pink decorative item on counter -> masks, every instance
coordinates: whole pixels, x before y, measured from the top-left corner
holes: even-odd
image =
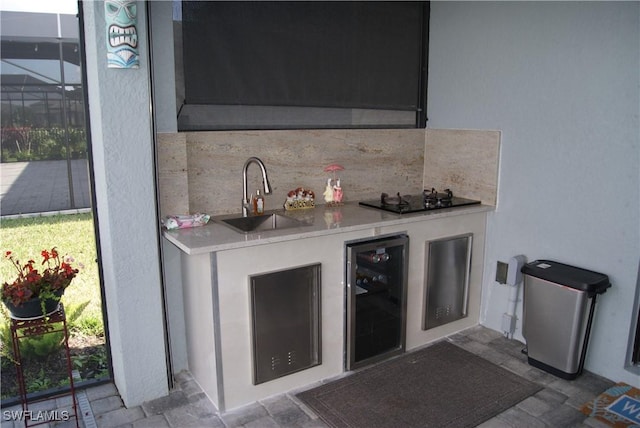
[[[168,230],[173,230],[178,229],[198,227],[204,225],[210,220],[210,215],[197,213],[192,215],[181,215],[167,216],[162,222],[163,226]]]
[[[326,204],[330,206],[336,206],[342,204],[343,196],[343,191],[341,186],[340,179],[336,177],[336,172],[344,170],[343,166],[334,163],[324,168],[324,172],[331,172],[334,177],[327,180],[327,184],[323,194]]]

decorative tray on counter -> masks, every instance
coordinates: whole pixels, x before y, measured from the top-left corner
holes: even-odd
[[[312,190],[306,189],[302,187],[298,187],[297,189],[289,191],[287,195],[287,198],[284,204],[284,209],[288,211],[294,210],[298,210],[315,208],[315,194]]]

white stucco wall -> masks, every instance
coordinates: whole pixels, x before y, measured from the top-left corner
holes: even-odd
[[[598,300],[586,365],[586,369],[616,381],[624,381],[640,387],[640,375],[625,369],[636,292],[640,247],[640,89],[640,2],[431,2],[428,98],[429,127],[495,129],[502,130],[498,207],[488,220],[481,323],[500,332],[502,315],[507,309],[508,289],[494,281],[496,263],[518,254],[525,254],[529,261],[546,258],[609,274],[613,287]],[[519,318],[515,338],[522,340],[522,324]],[[523,305],[519,302],[517,313],[521,319]]]
[[[108,328],[115,382],[126,406],[134,406],[168,393],[159,260],[159,235],[156,206],[154,154],[150,108],[149,62],[144,7],[138,7],[138,34],[140,58],[140,69],[107,69],[106,48],[106,34],[103,2],[83,1],[89,105],[97,213],[108,323]]]

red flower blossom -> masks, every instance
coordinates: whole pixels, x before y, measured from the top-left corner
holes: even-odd
[[[12,282],[3,282],[1,289],[1,298],[3,302],[10,302],[18,306],[34,297],[66,289],[79,271],[70,264],[72,260],[69,256],[63,263],[60,259],[58,252],[55,247],[50,250],[44,250],[40,253],[43,258],[42,265],[47,265],[41,274],[34,266],[35,260],[30,260],[22,266],[13,256],[11,251],[5,251],[5,258],[9,259],[17,271],[19,276]]]

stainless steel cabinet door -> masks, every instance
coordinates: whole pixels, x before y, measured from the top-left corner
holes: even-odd
[[[291,269],[251,276],[250,279],[252,306],[252,333],[254,365],[254,384],[259,384],[320,364],[320,283],[320,263]]]
[[[426,275],[424,311],[423,322],[423,331],[463,318],[467,316],[467,309],[469,278],[471,259],[472,234],[431,241],[427,242],[426,261]]]

